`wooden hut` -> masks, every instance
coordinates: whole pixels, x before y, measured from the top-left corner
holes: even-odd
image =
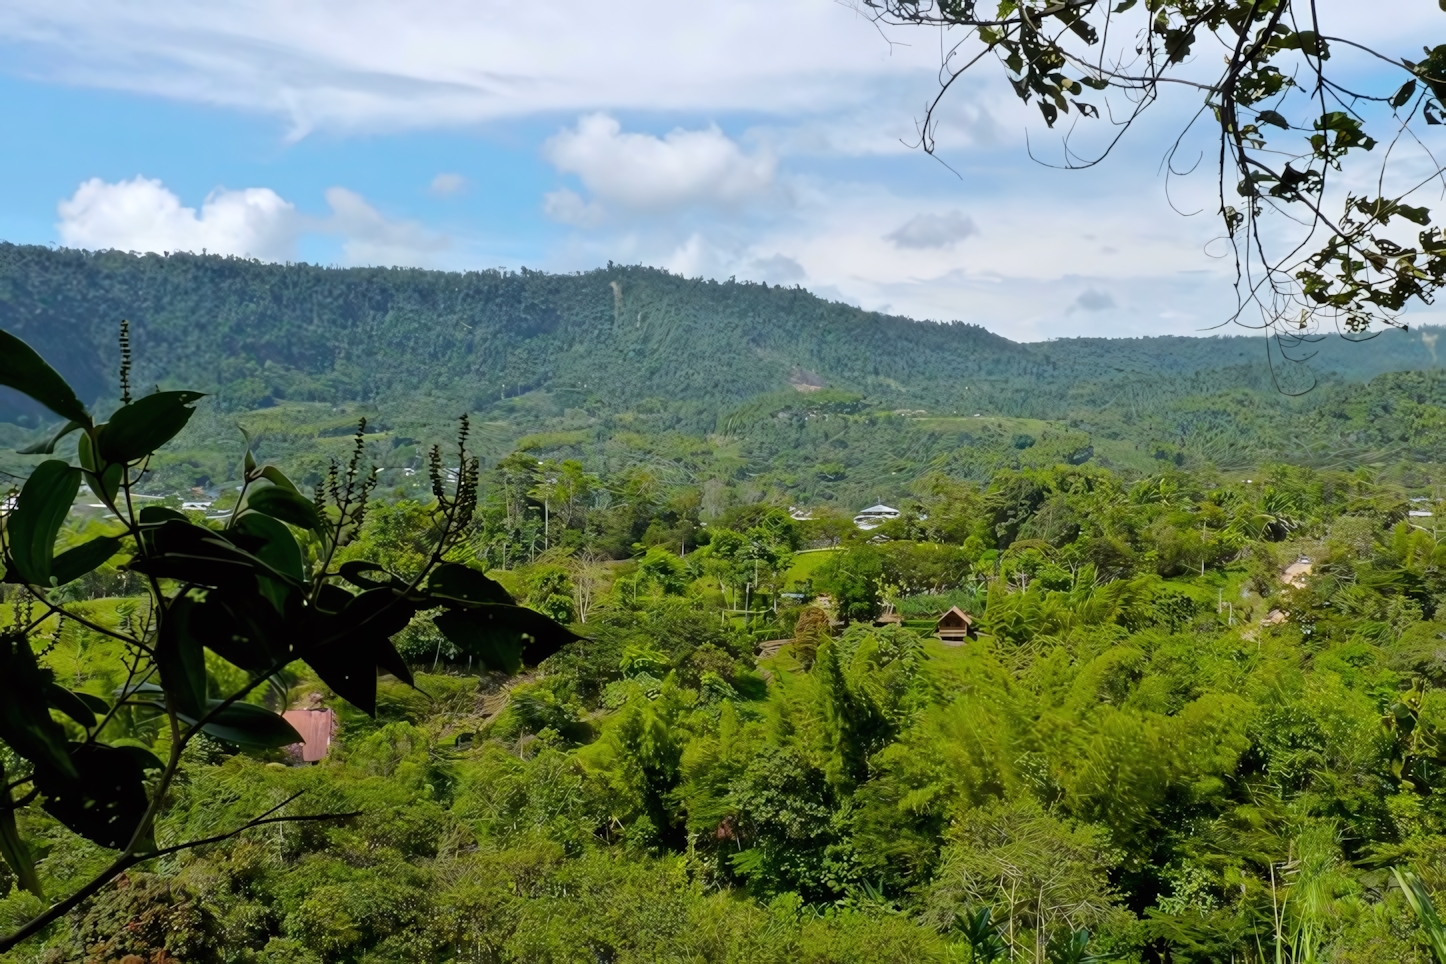
[[[962,645],[968,639],[977,637],[972,617],[957,607],[951,608],[939,618],[936,624],[936,636],[947,645],[957,646]]]

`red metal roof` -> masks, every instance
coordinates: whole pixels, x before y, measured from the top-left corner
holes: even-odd
[[[335,731],[336,724],[334,712],[329,709],[294,709],[283,712],[284,719],[293,726],[302,737],[302,743],[293,745],[287,748],[290,752],[299,754],[301,760],[308,763],[320,761],[326,757]]]

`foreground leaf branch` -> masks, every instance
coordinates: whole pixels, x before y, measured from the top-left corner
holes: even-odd
[[[1446,280],[1446,235],[1427,207],[1407,202],[1443,180],[1443,169],[1426,137],[1446,113],[1446,44],[1426,47],[1420,61],[1386,53],[1329,32],[1316,3],[1300,0],[1029,0],[863,0],[866,11],[881,23],[960,30],[963,35],[942,56],[939,89],[920,122],[918,146],[933,155],[938,149],[939,109],[956,82],[990,55],[1000,64],[1017,98],[1036,107],[1049,128],[1065,123],[1062,168],[1086,168],[1101,162],[1170,85],[1190,90],[1201,98],[1199,108],[1162,154],[1170,177],[1191,172],[1200,163],[1185,142],[1196,125],[1213,122],[1216,142],[1218,216],[1233,251],[1237,304],[1231,320],[1245,322],[1247,309],[1258,313],[1259,325],[1279,335],[1312,333],[1323,321],[1351,334],[1365,333],[1375,324],[1404,327],[1399,315],[1412,301],[1429,305]],[[1105,120],[1114,128],[1093,152],[1076,146],[1080,120]],[[1365,60],[1364,71],[1331,59],[1343,51]]]
[[[546,658],[576,636],[546,615],[519,606],[500,585],[456,558],[476,511],[479,462],[466,448],[469,426],[464,415],[457,442],[457,468],[444,467],[441,449],[432,450],[432,548],[421,570],[405,578],[365,559],[339,560],[364,523],[377,476],[366,460],[366,423],[359,424],[348,461],[334,465],[310,498],[275,466],[258,464],[247,442],[239,502],[223,523],[199,522],[181,512],[153,505],[138,508],[137,491],[151,456],[185,428],[203,394],[164,390],[138,398],[131,397],[129,332],[121,327],[121,406],[105,421],[96,421],[62,377],[23,341],[0,330],[0,383],[25,394],[68,421],[32,453],[53,456],[60,439],[77,432],[77,462],[49,458],[31,472],[0,522],[4,583],[17,587],[26,601],[9,628],[0,631],[0,739],[22,762],[16,774],[0,773],[0,854],[21,886],[43,899],[40,870],[16,815],[36,805],[73,832],[118,854],[105,870],[0,940],[0,953],[38,933],[133,865],[178,851],[218,843],[258,826],[285,821],[341,819],[354,814],[295,815],[281,812],[290,800],[224,834],[158,847],[154,832],[191,742],[200,734],[247,749],[276,750],[302,739],[281,715],[252,700],[262,686],[294,664],[303,663],[334,693],[365,713],[374,714],[379,672],[413,685],[412,674],[391,639],[426,612],[457,649],[487,668],[512,672]],[[38,633],[52,620],[70,620],[125,647],[128,679],[111,699],[61,686],[35,646]],[[141,625],[110,626],[66,603],[62,588],[109,563],[145,578],[148,616]],[[83,484],[113,515],[116,529],[58,553],[57,542]],[[136,746],[110,742],[106,730],[122,707],[162,723],[169,735],[166,759]],[[246,673],[247,683],[219,692],[206,665],[207,651]]]

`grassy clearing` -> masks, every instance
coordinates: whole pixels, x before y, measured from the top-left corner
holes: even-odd
[[[793,558],[793,563],[787,572],[784,581],[786,591],[794,591],[795,584],[803,584],[812,579],[816,579],[816,575],[828,562],[832,558],[832,554],[841,550],[834,548],[811,550],[796,553]]]

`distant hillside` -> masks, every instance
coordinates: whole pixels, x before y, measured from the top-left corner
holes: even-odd
[[[650,405],[674,411],[682,426],[701,431],[757,395],[825,386],[866,396],[874,404],[949,414],[976,410],[1046,419],[1093,406],[1149,406],[1159,398],[1235,388],[1270,389],[1276,376],[1299,388],[1312,377],[1290,362],[1268,367],[1265,340],[1259,337],[1116,339],[1086,338],[1020,345],[973,325],[912,321],[825,301],[801,289],[684,279],[653,268],[612,266],[576,275],[492,271],[453,273],[403,269],[341,269],[265,263],[213,256],[95,253],[0,244],[0,326],[30,341],[91,399],[113,394],[114,331],[122,316],[133,322],[140,383],[177,384],[213,390],[227,410],[250,410],[280,401],[434,402],[439,412],[466,409],[524,418],[528,409],[509,402],[525,395],[553,415],[573,409],[613,413]],[[1381,372],[1435,367],[1434,342],[1394,331],[1362,346],[1334,337],[1295,350],[1313,371],[1361,381]],[[0,396],[0,420],[26,413],[15,395]]]

